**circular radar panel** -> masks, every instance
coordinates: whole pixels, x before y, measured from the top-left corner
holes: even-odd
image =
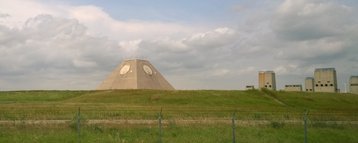
[[[130,65],[125,65],[121,68],[120,73],[121,75],[125,74],[129,71],[130,67]]]
[[[149,75],[152,75],[153,73],[152,69],[147,65],[143,65],[143,69],[145,72],[146,73]]]

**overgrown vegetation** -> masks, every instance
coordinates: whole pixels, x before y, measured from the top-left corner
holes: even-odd
[[[89,119],[153,119],[161,108],[163,109],[163,114],[165,118],[173,118],[178,119],[183,118],[188,119],[221,118],[231,118],[231,113],[236,112],[238,119],[259,120],[281,119],[300,120],[305,109],[310,110],[310,118],[316,120],[358,120],[357,116],[358,112],[358,96],[349,94],[319,93],[291,92],[285,92],[261,91],[254,90],[246,91],[213,91],[209,90],[187,91],[129,90],[115,90],[111,91],[26,91],[0,92],[0,120],[18,120],[41,119],[64,119],[71,120],[78,107],[81,107],[82,113]],[[276,99],[284,103],[280,104]]]
[[[237,130],[238,142],[303,142],[303,133],[302,118],[305,110],[309,110],[309,142],[358,142],[358,137],[355,136],[358,131],[357,125],[341,123],[343,122],[358,121],[358,96],[350,94],[291,92],[277,92],[265,90],[232,91],[196,90],[180,91],[136,90],[111,90],[107,91],[22,91],[0,92],[0,121],[15,121],[11,124],[0,124],[0,142],[75,142],[77,137],[76,130],[76,116],[79,106],[81,110],[81,122],[83,142],[157,142],[157,125],[149,124],[89,124],[88,121],[95,120],[156,120],[159,111],[163,109],[163,119],[168,122],[164,127],[163,142],[231,142],[231,129],[230,122],[232,113],[236,112],[236,119],[240,121],[252,121],[265,122],[265,124],[255,125],[242,125],[246,123],[237,123]],[[204,123],[198,124],[177,124],[177,120],[207,120],[215,122],[221,120],[228,120],[229,124],[225,123],[209,124]],[[64,124],[51,124],[39,125],[24,123],[28,120],[69,120]]]
[[[81,142],[90,143],[104,142],[105,143],[154,143],[158,142],[158,130],[157,126],[142,125],[140,126],[121,126],[91,125],[82,127],[81,132]],[[56,125],[38,126],[30,125],[22,128],[0,126],[0,142],[22,143],[23,142],[45,142],[58,143],[77,142],[78,137],[76,131],[66,126]],[[207,125],[196,125],[184,126],[174,125],[163,127],[163,142],[188,143],[227,143],[231,142],[232,137],[230,125],[225,124]],[[236,139],[237,143],[292,143],[302,143],[304,138],[303,133],[303,127],[298,125],[288,125],[277,127],[262,125],[260,126],[249,126],[245,127],[239,126],[236,127]],[[308,141],[315,143],[335,143],[339,142],[350,143],[354,143],[358,141],[358,136],[356,136],[358,129],[357,127],[344,126],[343,128],[332,128],[328,127],[320,128],[308,127],[309,132]]]

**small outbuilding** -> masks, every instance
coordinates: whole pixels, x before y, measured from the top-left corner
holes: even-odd
[[[285,85],[285,91],[302,91],[302,85],[298,84],[294,85]]]

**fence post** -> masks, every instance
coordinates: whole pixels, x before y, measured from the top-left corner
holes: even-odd
[[[307,108],[304,114],[304,143],[307,143],[307,124],[308,116],[307,118],[308,114],[308,111]]]
[[[236,143],[235,132],[236,127],[235,126],[235,113],[234,111],[232,118],[232,143]]]
[[[158,116],[159,128],[159,138],[158,142],[161,143],[162,143],[162,122],[161,124],[162,118],[162,107]]]
[[[81,141],[80,134],[81,136],[80,131],[80,117],[81,119],[80,114],[80,107],[78,108],[77,119],[77,125],[78,139],[78,143],[81,143]]]

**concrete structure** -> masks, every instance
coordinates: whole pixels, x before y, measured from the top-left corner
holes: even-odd
[[[336,72],[334,68],[318,68],[320,69],[315,69],[314,75],[315,91],[316,92],[336,92],[338,91],[337,86],[337,81]]]
[[[97,87],[97,90],[120,89],[149,89],[170,90],[174,90],[174,89],[171,85],[160,73],[149,61],[137,59],[132,59],[134,60],[127,60],[123,62]]]
[[[254,90],[254,88],[255,90],[254,85],[247,85],[246,88],[246,90]]]
[[[302,91],[302,85],[285,85],[285,91]]]
[[[314,92],[315,91],[314,88],[314,78],[312,77],[307,77],[305,80],[305,91],[308,92]]]
[[[259,88],[266,88],[272,90],[276,90],[276,86],[275,73],[272,71],[260,71],[259,74]]]
[[[350,93],[357,94],[358,94],[358,76],[351,76],[349,81]]]

